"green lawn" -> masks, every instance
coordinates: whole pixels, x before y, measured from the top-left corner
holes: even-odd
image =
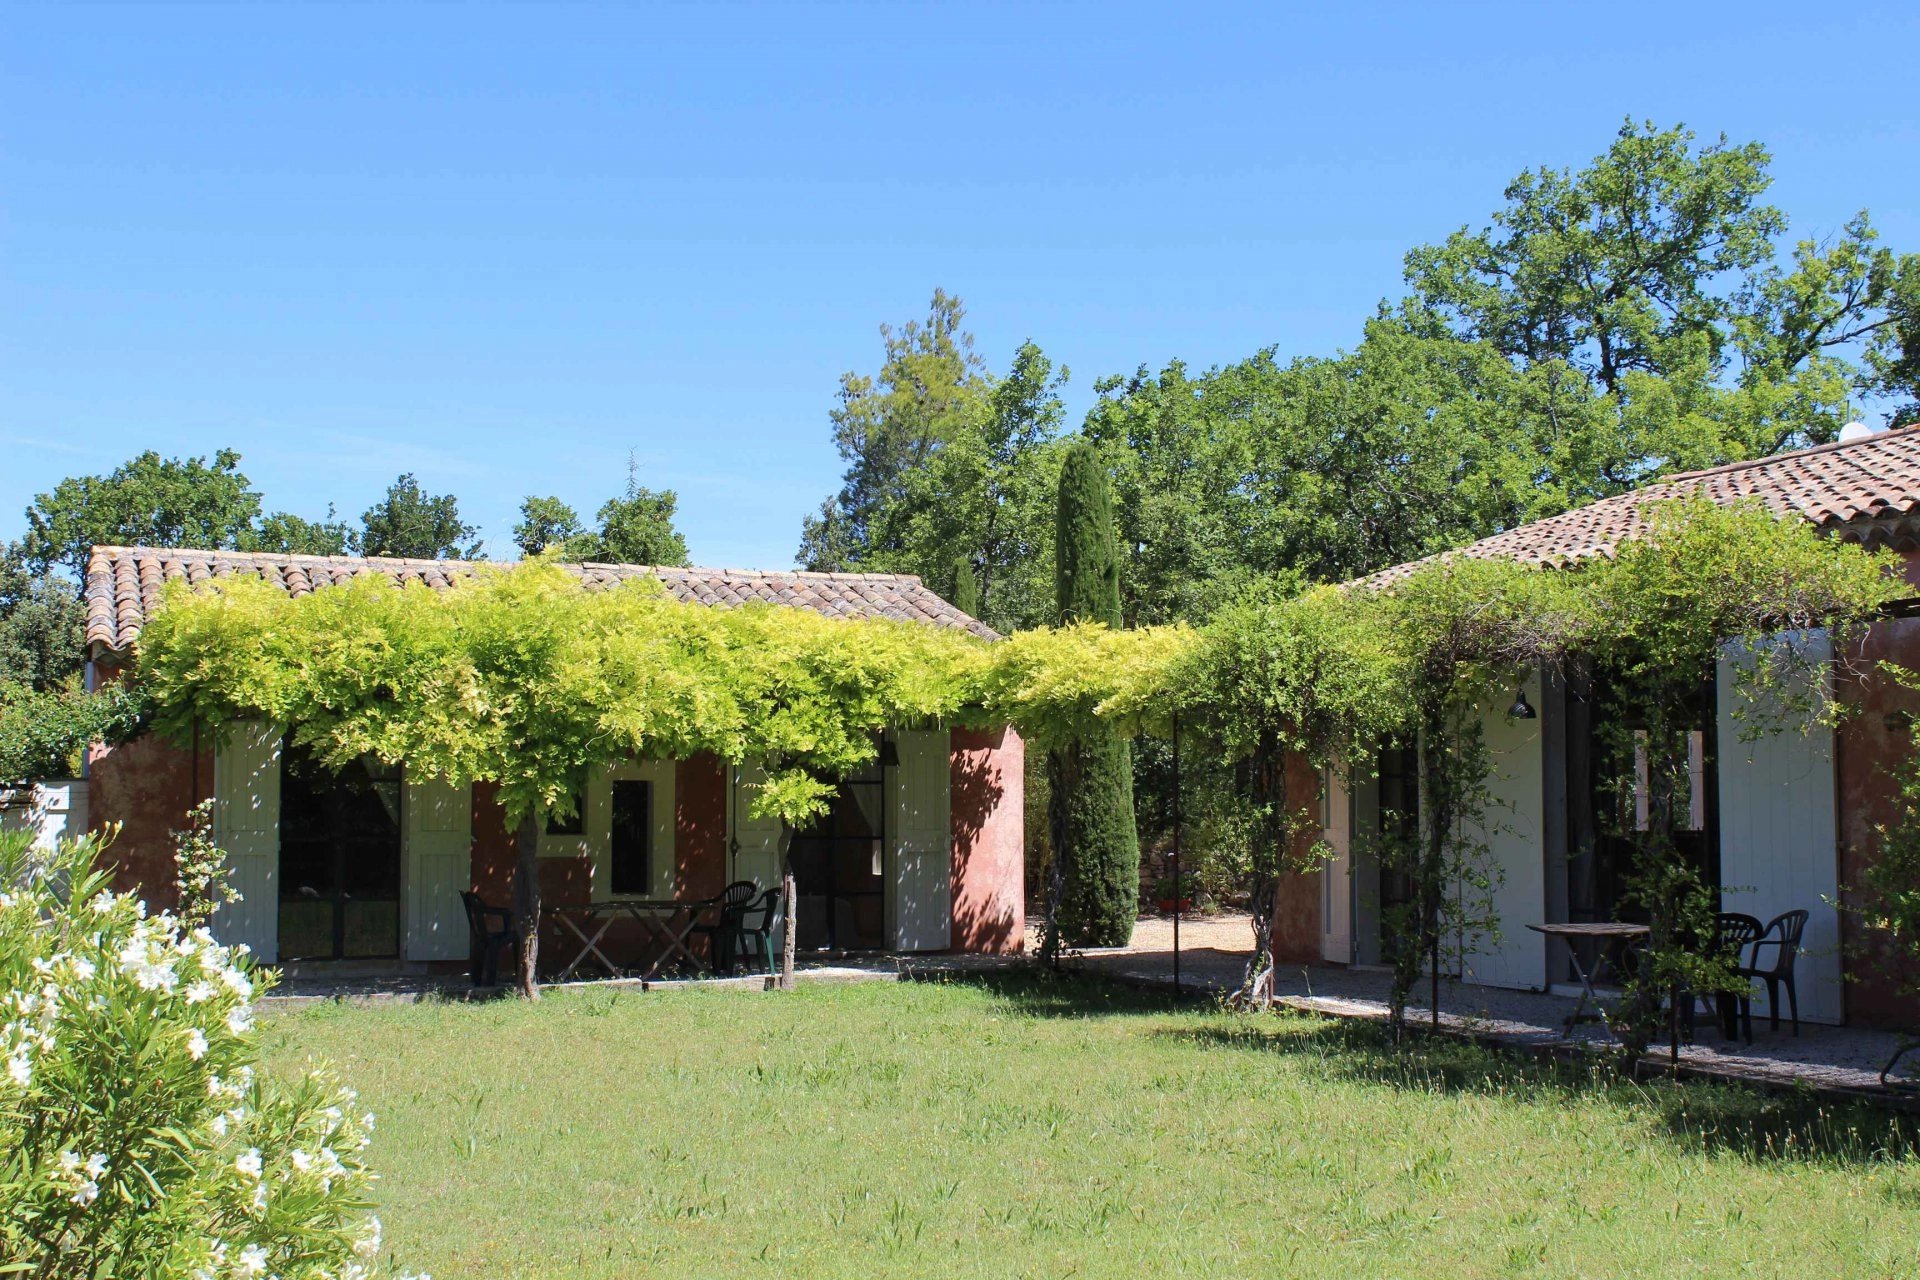
[[[866,983],[775,994],[732,990],[565,992],[538,1003],[314,1008],[265,1020],[270,1060],[285,1065],[311,1052],[333,1059],[381,1117],[375,1151],[389,1242],[404,1263],[445,1280],[469,1276],[1102,1277],[1231,1276],[1920,1276],[1920,1155],[1884,1117],[1695,1086],[1635,1086],[1555,1073],[1449,1043],[1394,1056],[1371,1031],[1306,1019],[1184,1010],[1097,984],[1008,979],[995,985]]]

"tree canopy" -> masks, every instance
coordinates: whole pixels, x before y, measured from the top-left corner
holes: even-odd
[[[1060,394],[1068,376],[1031,340],[1019,346],[1004,377],[988,372],[964,326],[962,301],[936,289],[925,320],[882,329],[884,363],[877,375],[844,374],[837,405],[830,413],[836,446],[846,465],[841,491],[804,523],[799,559],[808,570],[913,573],[950,596],[959,590],[964,562],[976,589],[977,616],[1003,632],[1052,618],[1053,499],[1059,458],[1053,446],[1065,419]]]
[[[390,485],[385,496],[362,514],[362,529],[354,540],[355,550],[366,556],[435,559],[484,559],[478,528],[461,520],[456,496],[427,494],[413,473],[403,473]]]

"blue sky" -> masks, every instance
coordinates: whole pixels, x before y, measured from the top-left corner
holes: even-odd
[[[647,484],[675,488],[696,563],[789,565],[802,519],[838,482],[826,416],[840,372],[878,365],[877,325],[918,315],[936,284],[964,297],[983,352],[997,368],[1029,336],[1073,369],[1069,411],[1077,422],[1096,376],[1179,357],[1206,366],[1276,344],[1286,356],[1349,346],[1378,298],[1397,295],[1404,250],[1487,216],[1518,169],[1590,159],[1628,115],[1766,142],[1794,234],[1825,234],[1865,206],[1895,248],[1920,249],[1920,6],[1128,6],[364,6],[10,6],[0,39],[0,537],[17,536],[25,503],[69,473],[102,471],[145,447],[179,455],[235,446],[270,508],[358,515],[400,470],[458,497],[501,556],[523,495],[557,493],[587,514],[622,483],[630,450]]]

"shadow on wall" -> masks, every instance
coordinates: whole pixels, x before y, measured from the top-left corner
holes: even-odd
[[[1012,783],[1017,789],[1023,780],[1024,752],[1010,728],[993,731],[955,730],[952,736],[950,795],[953,888],[951,944],[955,951],[997,953],[1019,951],[1024,942],[1023,812],[1018,797],[1009,797],[1008,770],[1014,770]]]

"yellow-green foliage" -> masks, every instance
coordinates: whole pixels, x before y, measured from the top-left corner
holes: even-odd
[[[1757,502],[1722,506],[1697,498],[1649,505],[1646,536],[1621,546],[1613,559],[1585,575],[1596,619],[1590,647],[1613,664],[1618,677],[1643,692],[1674,686],[1684,696],[1711,670],[1723,643],[1744,641],[1752,660],[1738,665],[1739,689],[1772,704],[1805,682],[1796,679],[1806,660],[1794,639],[1814,627],[1834,633],[1836,653],[1849,632],[1870,623],[1888,602],[1912,592],[1899,575],[1898,558],[1886,550],[1872,552],[1822,536],[1805,521],[1777,519]],[[1790,708],[1798,714],[1831,710],[1823,697],[1815,705]]]
[[[1393,644],[1379,600],[1367,593],[1324,586],[1293,597],[1256,592],[1218,612],[1199,643],[1183,656],[1175,681],[1183,691],[1183,711],[1231,757],[1244,758],[1263,753],[1300,752],[1321,763],[1361,740],[1380,737],[1397,727],[1405,684],[1405,664]]]
[[[1052,746],[1076,739],[1100,720],[1130,731],[1166,727],[1183,662],[1199,644],[1201,634],[1184,624],[1117,632],[1100,623],[1080,622],[1019,632],[993,648],[991,660],[980,672],[979,700],[990,718],[1014,724],[1035,745]]]
[[[872,760],[877,729],[959,717],[986,645],[960,632],[880,619],[832,620],[804,610],[753,605],[728,610],[679,603],[651,579],[594,591],[554,564],[538,561],[487,572],[444,592],[369,576],[294,600],[259,580],[232,577],[197,593],[177,586],[140,640],[140,675],[158,705],[155,724],[166,731],[256,717],[287,725],[294,739],[336,762],[369,753],[436,776],[496,781],[510,820],[565,804],[589,766],[632,758],[682,758],[707,750],[735,763],[757,756],[773,766],[755,807],[799,823],[820,810],[832,789],[813,775],[838,776]]]
[[[679,603],[651,579],[597,591],[545,560],[489,570],[445,592],[369,576],[292,601],[261,580],[233,577],[196,592],[177,585],[141,638],[140,679],[162,730],[265,717],[336,762],[367,753],[443,777],[496,781],[512,817],[567,804],[586,768],[633,757],[682,758],[706,750],[734,763],[757,757],[773,767],[755,806],[798,822],[822,809],[834,778],[872,760],[875,730],[923,722],[1009,722],[1040,747],[1072,739],[1100,720],[1126,731],[1164,733],[1175,713],[1234,757],[1277,746],[1322,760],[1353,743],[1410,724],[1421,707],[1579,647],[1615,660],[1699,672],[1721,642],[1778,630],[1865,619],[1898,589],[1885,559],[1760,510],[1696,502],[1652,507],[1648,539],[1571,573],[1543,573],[1508,561],[1439,560],[1380,595],[1355,588],[1249,594],[1200,630],[1182,624],[1118,632],[1093,622],[1025,631],[992,646],[955,631],[878,619],[844,620],[772,605],[725,609]]]

